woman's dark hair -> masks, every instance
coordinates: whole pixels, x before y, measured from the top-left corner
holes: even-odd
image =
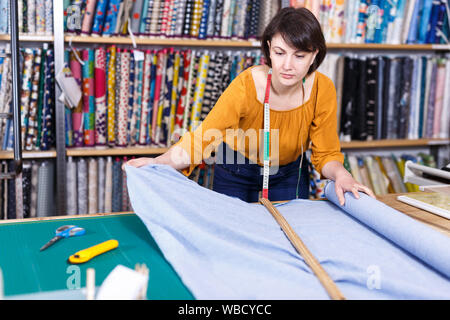
[[[319,23],[312,12],[305,8],[300,8],[296,9],[292,7],[287,7],[282,9],[277,13],[266,27],[262,36],[261,45],[264,56],[267,64],[271,67],[270,55],[268,41],[270,42],[275,34],[279,33],[287,43],[293,47],[306,52],[313,52],[318,49],[318,52],[313,63],[308,71],[308,75],[315,71],[324,60],[326,53],[326,43]]]

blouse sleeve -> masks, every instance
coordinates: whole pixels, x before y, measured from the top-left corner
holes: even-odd
[[[197,165],[201,164],[202,160],[208,157],[224,139],[226,130],[232,128],[237,130],[240,118],[245,117],[246,95],[245,82],[243,72],[235,78],[219,98],[214,106],[198,128],[191,132],[185,133],[181,139],[174,146],[182,147],[190,156],[191,160],[191,165],[181,171],[184,175],[189,176]]]
[[[322,175],[322,169],[326,163],[335,160],[341,162],[343,165],[344,157],[340,150],[340,144],[337,131],[337,105],[336,90],[331,79],[325,77],[319,82],[317,102],[313,121],[312,122],[309,133],[312,145],[311,161],[317,171]]]

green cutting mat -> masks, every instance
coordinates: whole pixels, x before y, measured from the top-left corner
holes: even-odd
[[[119,264],[133,269],[136,263],[145,263],[150,271],[147,295],[148,299],[164,300],[193,299],[192,295],[182,282],[177,274],[166,260],[145,226],[135,214],[123,214],[119,215],[88,217],[0,224],[0,267],[3,271],[5,296],[57,290],[71,289],[78,283],[85,288],[86,268],[95,268],[96,286],[100,286],[109,273]],[[98,256],[83,264],[73,265],[67,262],[68,257],[78,251],[111,239],[116,239],[119,243],[119,247],[113,250]],[[40,247],[53,237],[57,228],[67,224],[76,225],[86,229],[86,235],[60,240],[40,253]],[[79,270],[74,270],[72,266],[80,266]],[[79,282],[75,281],[78,274]]]

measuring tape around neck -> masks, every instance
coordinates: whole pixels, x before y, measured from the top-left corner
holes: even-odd
[[[269,160],[270,140],[270,114],[269,99],[270,89],[271,83],[272,69],[270,68],[268,73],[265,93],[264,104],[264,127],[263,146],[264,150],[263,155],[263,182],[262,197],[268,200],[268,194],[269,172],[269,166],[270,158]]]

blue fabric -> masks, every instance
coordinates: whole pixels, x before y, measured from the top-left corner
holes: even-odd
[[[213,190],[232,197],[236,197],[247,202],[258,202],[260,192],[263,186],[263,182],[262,167],[255,163],[250,163],[249,159],[223,144],[216,162],[214,170],[214,175]],[[298,189],[298,199],[309,199],[309,177],[308,160],[305,154],[302,163],[301,177],[299,181],[299,169],[301,160],[301,156],[295,161],[286,165],[280,166],[277,171],[272,173],[269,177],[269,192],[268,196],[269,200],[274,201],[291,200],[297,198],[297,187]],[[238,162],[239,156],[243,161],[243,163]]]
[[[149,165],[141,168],[126,166],[129,193],[133,209],[145,224],[166,258],[197,299],[330,299],[325,290],[302,258],[295,250],[267,209],[259,204],[253,204],[203,188],[166,165]],[[401,218],[402,214],[363,194],[358,201],[346,193],[346,205],[342,208],[338,206],[332,183],[325,190],[331,201],[293,200],[277,207],[333,280],[347,299],[450,299],[449,256],[450,238],[406,216]],[[412,247],[407,245],[401,242],[413,243]]]

